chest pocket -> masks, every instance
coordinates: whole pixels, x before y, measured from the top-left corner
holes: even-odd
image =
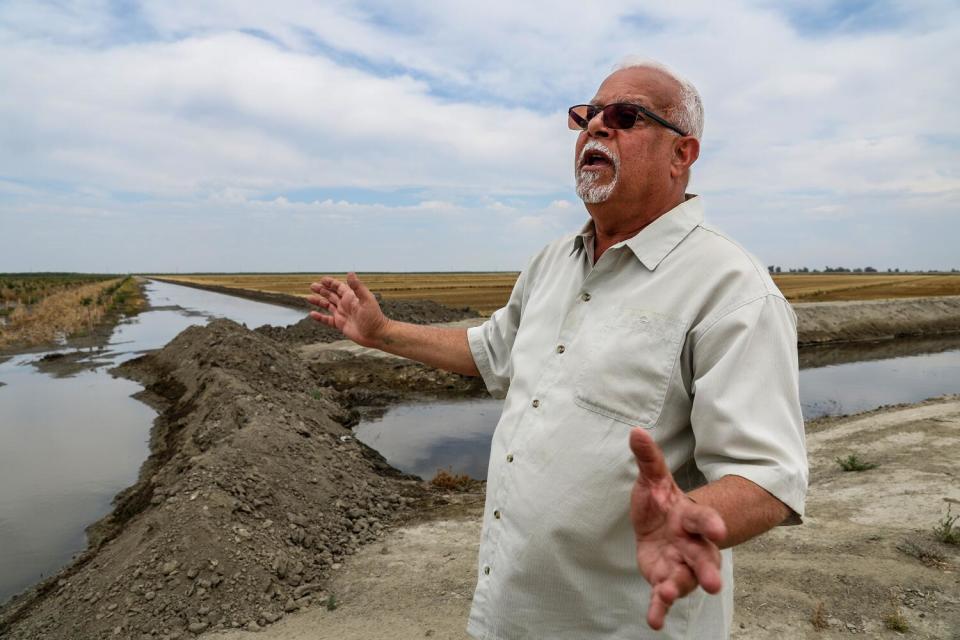
[[[586,338],[586,364],[579,374],[574,401],[581,407],[633,426],[651,428],[661,413],[668,385],[679,357],[685,326],[682,321],[657,313],[639,309],[623,309],[617,317]]]

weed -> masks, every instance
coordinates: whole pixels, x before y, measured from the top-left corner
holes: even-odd
[[[439,469],[433,479],[431,479],[430,484],[438,489],[452,491],[467,491],[477,482],[465,474],[454,475],[449,469]]]
[[[906,538],[896,545],[897,550],[917,559],[929,566],[939,565],[945,561],[945,556],[931,544],[923,540]]]
[[[875,463],[867,462],[859,459],[856,454],[851,454],[845,458],[835,458],[835,460],[844,472],[860,472],[876,468],[878,465]]]
[[[910,628],[895,598],[891,596],[890,606],[890,610],[883,614],[882,620],[886,628],[898,632],[905,632]]]
[[[331,593],[326,600],[325,605],[328,611],[334,611],[338,606],[335,595]]]
[[[323,394],[320,390],[316,389],[310,392],[310,396],[315,400],[319,400],[318,401],[323,399]]]
[[[933,528],[934,537],[941,542],[953,545],[960,545],[960,527],[955,524],[960,519],[960,515],[954,516],[951,515],[951,506],[949,505],[946,513]]]
[[[811,614],[810,621],[815,630],[820,631],[827,629],[829,625],[827,621],[824,603],[823,601],[819,601]]]

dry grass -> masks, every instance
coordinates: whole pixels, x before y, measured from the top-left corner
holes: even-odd
[[[453,474],[450,470],[440,469],[429,483],[434,487],[446,491],[469,491],[479,482],[464,474]]]
[[[57,341],[70,336],[90,331],[109,311],[118,310],[128,314],[142,303],[138,288],[132,278],[116,278],[109,280],[66,287],[58,287],[31,305],[18,305],[9,316],[6,325],[0,328],[0,347],[20,346],[25,347]]]
[[[819,601],[814,609],[811,613],[810,621],[815,630],[819,632],[828,628],[829,626],[826,615],[824,603],[823,601]]]
[[[506,303],[518,275],[516,272],[452,273],[372,273],[359,275],[369,288],[388,299],[429,299],[454,308],[469,306],[483,314],[491,313]],[[811,275],[780,274],[773,278],[788,300],[800,302],[843,300],[864,300],[927,296],[960,295],[960,275],[875,275],[833,274]],[[346,274],[223,274],[219,275],[163,276],[168,279],[200,284],[206,284],[304,296],[309,295],[309,285],[325,275],[344,278]]]
[[[895,597],[891,595],[889,607],[887,611],[882,616],[882,620],[886,628],[898,632],[902,633],[909,630],[909,626]]]

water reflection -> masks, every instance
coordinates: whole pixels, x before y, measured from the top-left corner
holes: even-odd
[[[129,397],[141,389],[138,384],[110,376],[108,369],[147,350],[159,349],[189,325],[204,324],[212,317],[227,317],[252,327],[268,324],[282,326],[300,321],[305,314],[296,310],[152,281],[145,287],[151,309],[117,325],[106,343],[96,347],[24,354],[0,360],[0,602],[61,567],[85,546],[84,528],[108,512],[112,497],[135,481],[140,465],[147,458],[149,430],[155,413],[142,403]]]
[[[456,473],[466,473],[478,479],[485,479],[491,437],[499,418],[502,401],[486,399],[471,401],[402,406],[389,410],[380,420],[361,423],[356,429],[358,438],[379,451],[392,465],[405,472],[429,478],[440,468],[451,468]],[[915,341],[910,346],[914,349],[929,349],[931,353],[807,368],[800,371],[801,408],[805,419],[865,411],[885,405],[920,401],[930,397],[960,392],[960,347],[953,338]],[[854,356],[855,349],[839,349],[832,347],[808,358],[806,362],[842,362]],[[902,353],[903,345],[883,344],[858,346],[866,358]]]

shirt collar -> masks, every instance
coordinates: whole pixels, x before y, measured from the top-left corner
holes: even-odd
[[[702,198],[694,194],[689,194],[684,202],[659,217],[632,237],[611,247],[627,246],[648,270],[655,270],[662,260],[695,228],[703,223],[703,211]],[[593,238],[595,232],[593,220],[589,220],[574,239],[571,254],[586,249],[592,263]]]

